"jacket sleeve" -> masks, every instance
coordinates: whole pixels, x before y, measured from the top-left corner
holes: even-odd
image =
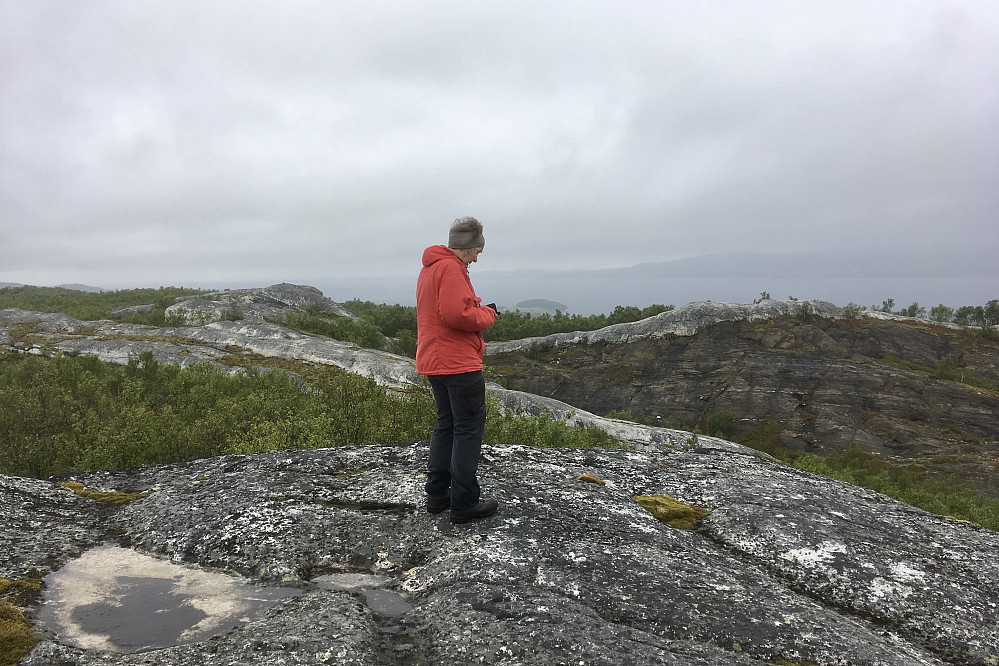
[[[456,329],[470,331],[481,331],[487,329],[495,322],[496,314],[490,307],[481,307],[481,298],[476,296],[464,276],[453,271],[449,271],[443,275],[440,285],[438,305],[440,317],[444,324]]]

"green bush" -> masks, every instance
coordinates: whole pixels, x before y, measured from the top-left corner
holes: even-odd
[[[930,309],[930,319],[937,323],[943,323],[953,321],[955,312],[954,309],[942,304],[940,304]]]
[[[739,420],[737,416],[734,412],[727,410],[722,410],[708,414],[704,420],[704,425],[703,430],[706,434],[724,438],[732,436],[733,431],[733,427]]]
[[[547,413],[534,417],[522,417],[502,412],[497,401],[491,397],[487,397],[487,418],[483,442],[489,444],[519,444],[543,447],[578,448],[600,447],[609,448],[622,448],[623,444],[600,428],[594,427],[573,427]]]
[[[842,310],[843,318],[849,321],[853,321],[862,318],[866,308],[850,301],[847,306],[844,306]]]
[[[125,366],[108,365],[91,356],[50,358],[0,353],[0,469],[0,473],[41,478],[62,472],[152,465],[231,453],[248,453],[278,449],[397,443],[428,438],[435,419],[435,409],[429,389],[389,392],[370,378],[323,366],[311,373],[311,386],[286,371],[248,369],[230,376],[207,362],[187,367],[158,363],[148,351]],[[550,417],[517,417],[501,414],[495,403],[490,403],[487,441],[556,446],[613,446],[620,443],[601,430],[573,428]]]
[[[379,329],[371,322],[364,320],[355,320],[348,317],[329,314],[318,314],[310,312],[301,311],[290,313],[276,317],[272,321],[302,332],[329,337],[337,340],[354,343],[362,347],[371,349],[388,350],[389,342]]]

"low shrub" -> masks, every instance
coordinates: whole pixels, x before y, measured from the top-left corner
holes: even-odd
[[[0,449],[0,473],[41,478],[67,471],[118,468],[166,463],[231,453],[248,453],[278,449],[397,443],[428,438],[435,419],[433,400],[428,388],[396,393],[378,385],[374,379],[323,366],[310,369],[307,383],[286,371],[248,368],[232,376],[207,363],[184,367],[157,362],[149,351],[124,366],[107,365],[93,356],[50,358],[0,353]],[[573,428],[549,416],[525,417],[501,415],[497,405],[491,403],[486,438],[487,443],[520,443],[547,446],[612,446],[619,443],[601,430]]]

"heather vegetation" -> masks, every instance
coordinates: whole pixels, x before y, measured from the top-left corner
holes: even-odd
[[[293,313],[277,318],[277,322],[300,331],[353,342],[368,348],[379,349],[414,357],[416,352],[416,307],[397,305],[379,304],[354,299],[341,304],[361,320],[355,321],[334,315],[312,311]],[[559,312],[538,314],[524,313],[516,310],[503,312],[497,319],[495,324],[484,332],[485,341],[503,341],[550,335],[554,333],[593,330],[614,324],[632,322],[671,310],[673,306],[655,304],[642,308],[631,306],[618,306],[609,314],[582,316]]]
[[[142,466],[227,454],[298,448],[401,443],[429,437],[436,411],[429,390],[390,393],[370,378],[328,367],[303,369],[305,377],[280,370],[247,369],[232,376],[207,363],[184,367],[157,362],[149,351],[124,366],[108,365],[91,356],[46,358],[5,353],[0,356],[0,473],[43,478],[59,472]],[[511,443],[573,447],[621,445],[600,429],[574,429],[551,417],[517,417],[501,414],[496,402],[490,401],[485,441],[492,444]]]
[[[516,310],[504,312],[498,317],[494,325],[484,332],[484,336],[487,341],[503,341],[545,336],[557,333],[594,330],[615,324],[633,322],[675,309],[672,305],[653,304],[643,308],[632,306],[616,306],[610,314],[597,314],[585,316],[558,312],[553,315],[545,313],[538,315],[520,312]]]

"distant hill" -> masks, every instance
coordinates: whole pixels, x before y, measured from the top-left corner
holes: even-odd
[[[523,313],[535,315],[546,314],[554,314],[557,312],[568,313],[568,306],[559,302],[542,299],[530,299],[521,302],[513,306],[512,310],[518,310]]]
[[[56,285],[56,287],[61,288],[70,289],[79,291],[90,292],[95,292],[97,293],[105,291],[105,289],[77,283],[73,283],[71,284],[64,284]]]
[[[55,285],[56,288],[61,288],[79,291],[97,293],[105,291],[105,289],[77,283],[73,283],[69,284],[65,284]],[[0,282],[0,288],[9,287],[22,287],[27,285],[20,283]]]

